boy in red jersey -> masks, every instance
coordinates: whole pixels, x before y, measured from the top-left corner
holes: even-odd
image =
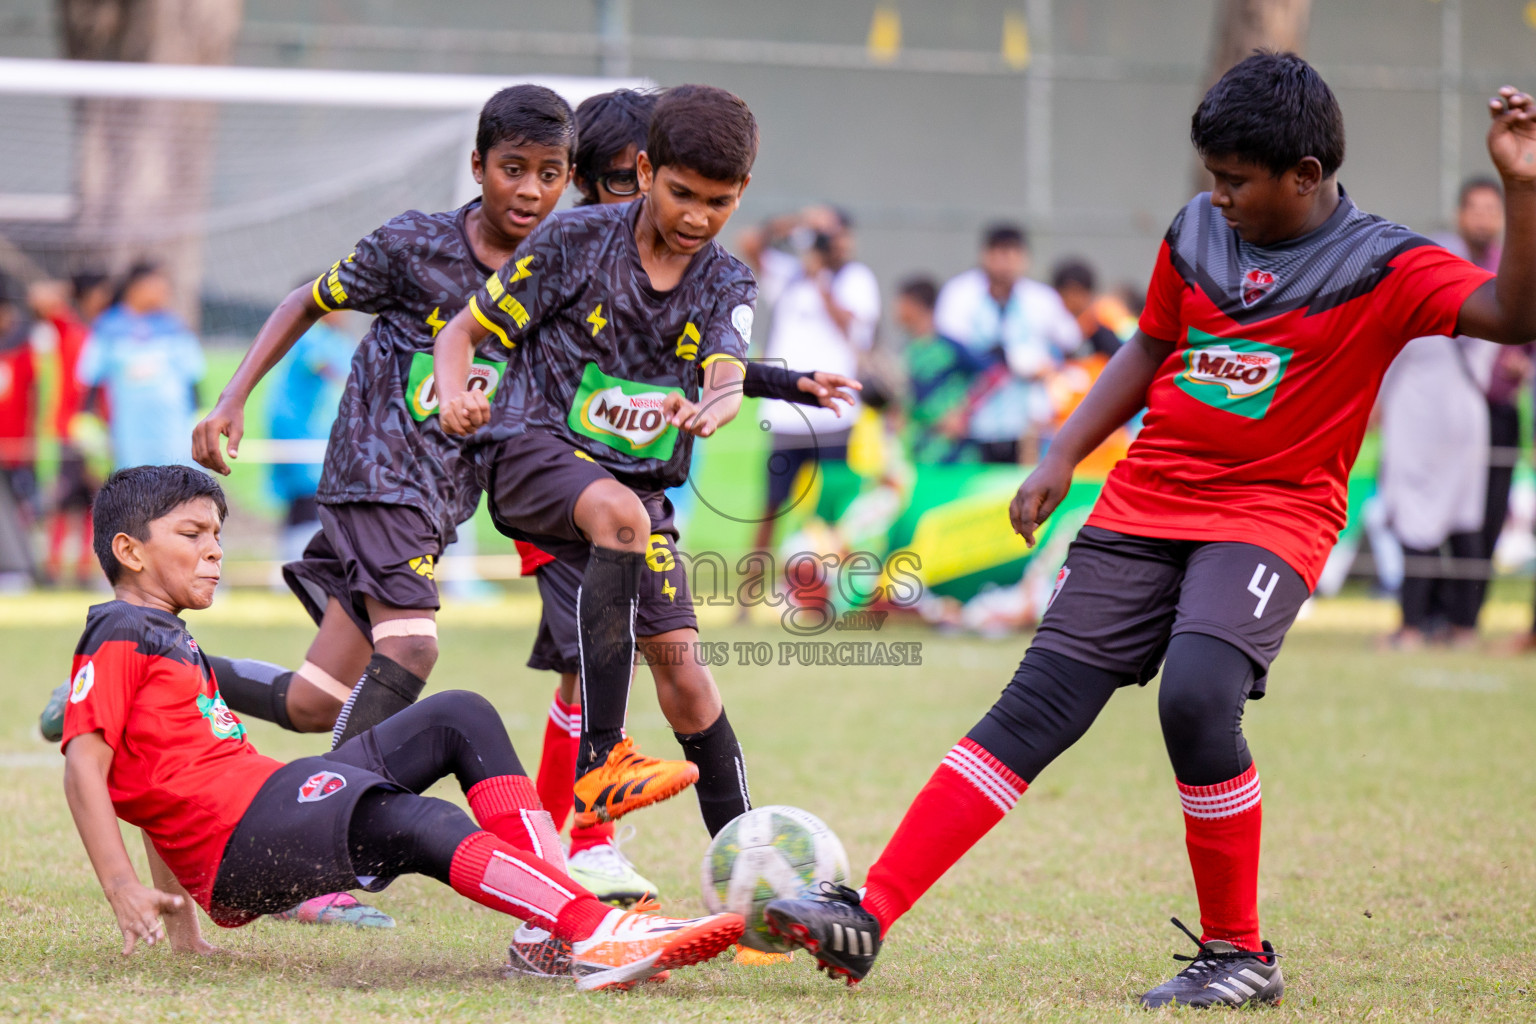
[[[221,570],[219,534],[226,508],[222,491],[209,476],[182,466],[145,466],[122,471],[110,478],[97,497],[95,549],[117,599],[92,608],[75,657],[64,732],[65,790],[74,820],[125,939],[123,954],[168,937],[174,949],[206,953],[193,902],[221,926],[234,927],[322,893],[360,885],[377,891],[405,871],[430,875],[484,906],[540,924],[570,942],[571,970],[583,989],[626,988],[660,971],[710,959],[741,935],[742,923],[734,914],[682,921],[608,908],[564,874],[559,842],[494,710],[484,699],[461,690],[435,694],[325,755],[285,764],[259,755],[218,691],[217,678],[178,614],[210,606]],[[142,828],[154,886],[141,885],[122,843],[118,818]],[[450,773],[458,778],[474,816],[420,792]]]
[[[1127,457],[1114,468],[1092,515],[1072,546],[1039,631],[1011,683],[985,717],[946,756],[869,872],[863,895],[838,886],[815,899],[776,901],[766,909],[771,923],[852,984],[867,974],[890,926],[1016,803],[1038,772],[1080,737],[1119,686],[1147,683],[1162,666],[1159,713],[1183,808],[1203,931],[1190,967],[1141,997],[1146,1006],[1277,1003],[1285,988],[1273,948],[1261,938],[1257,908],[1261,786],[1240,727],[1245,702],[1263,694],[1265,675],[1345,520],[1346,480],[1382,377],[1401,346],[1416,336],[1465,334],[1511,344],[1536,338],[1536,110],[1530,97],[1506,87],[1492,102],[1488,148],[1507,190],[1507,248],[1497,279],[1410,231],[1357,209],[1334,178],[1345,154],[1342,118],[1333,93],[1311,67],[1293,54],[1258,53],[1234,67],[1207,94],[1193,118],[1191,137],[1216,185],[1177,214],[1160,250],[1139,332],[1113,359],[1012,502],[1011,523],[1029,541],[1067,492],[1076,463],[1145,405],[1146,424]]]

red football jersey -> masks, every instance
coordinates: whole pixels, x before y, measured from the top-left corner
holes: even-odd
[[[81,734],[98,730],[115,753],[108,776],[109,793],[119,818],[143,829],[175,876],[199,905],[209,911],[213,885],[228,839],[263,784],[283,764],[259,754],[245,736],[245,728],[219,695],[211,669],[181,619],[167,612],[115,601],[92,607],[73,661],[73,680],[66,710],[62,749]]]
[[[539,568],[555,560],[554,556],[550,555],[531,543],[521,540],[515,540],[516,549],[521,559],[520,575],[525,576],[534,575]]]
[[[1407,229],[1358,210],[1345,195],[1327,223],[1300,239],[1267,248],[1243,244],[1202,194],[1180,211],[1160,249],[1140,327],[1149,336],[1178,343],[1149,387],[1144,427],[1125,458],[1113,468],[1088,524],[1139,536],[1254,543],[1281,557],[1313,586],[1347,518],[1347,475],[1361,444],[1382,376],[1403,346],[1414,337],[1454,333],[1459,311],[1470,294],[1493,276]]]

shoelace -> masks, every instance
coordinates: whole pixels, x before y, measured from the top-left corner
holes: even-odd
[[[1173,917],[1170,921],[1195,943],[1198,948],[1193,957],[1173,953],[1173,960],[1184,962],[1188,962],[1192,965],[1179,973],[1193,977],[1214,970],[1220,963],[1248,959],[1257,959],[1264,961],[1271,957],[1278,957],[1282,955],[1274,952],[1256,952],[1240,950],[1218,951],[1211,948],[1177,918]]]
[[[817,899],[827,902],[841,902],[851,904],[856,906],[861,905],[861,897],[857,890],[844,885],[824,880],[819,883],[819,887],[811,894],[811,898]]]

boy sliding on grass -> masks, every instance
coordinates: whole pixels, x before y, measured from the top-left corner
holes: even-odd
[[[628,204],[589,207],[556,215],[544,223],[437,338],[435,366],[442,393],[441,425],[451,434],[474,434],[471,448],[497,526],[582,570],[577,609],[583,715],[574,799],[577,826],[610,821],[697,783],[701,811],[712,834],[750,806],[742,756],[711,675],[691,657],[658,696],[689,760],[661,761],[641,756],[623,732],[636,641],[690,651],[698,633],[685,575],[678,564],[671,506],[663,491],[686,480],[693,436],[708,436],[737,413],[756,288],[750,272],[713,241],[740,201],[757,150],[756,122],[743,102],[721,89],[680,85],[659,99],[638,169],[644,199]],[[494,400],[461,384],[473,352],[490,335],[508,351],[508,374]]]
[[[1497,279],[1404,228],[1358,210],[1334,177],[1344,157],[1343,123],[1336,99],[1315,70],[1295,55],[1260,52],[1234,67],[1209,91],[1192,119],[1192,140],[1216,184],[1177,214],[1157,258],[1141,329],[1110,363],[1011,504],[1011,524],[1028,542],[1067,492],[1076,463],[1145,405],[1145,427],[1110,475],[1094,512],[1071,547],[1043,621],[1015,676],[993,708],[945,757],[870,870],[863,895],[838,886],[818,898],[775,901],[766,908],[770,923],[851,984],[866,976],[891,925],[1019,800],[1036,775],[1083,734],[1118,687],[1149,682],[1162,665],[1159,715],[1183,810],[1203,930],[1190,967],[1142,996],[1144,1006],[1279,1003],[1284,990],[1277,955],[1261,935],[1257,905],[1261,812],[1260,780],[1240,728],[1245,702],[1263,695],[1266,673],[1345,520],[1347,477],[1385,369],[1408,340],[1425,335],[1465,335],[1518,344],[1536,337],[1536,104],[1507,86],[1492,101],[1488,145],[1507,195],[1506,248]]]
[[[284,764],[258,754],[219,692],[217,677],[178,615],[210,606],[219,579],[225,498],[217,484],[199,471],[177,466],[149,466],[120,471],[102,489],[95,503],[96,552],[117,599],[91,609],[76,655],[63,741],[66,795],[79,832],[124,936],[124,954],[168,937],[174,949],[206,953],[193,902],[221,926],[235,927],[314,895],[359,885],[376,891],[406,871],[434,877],[470,900],[520,919],[538,922],[570,943],[571,969],[582,989],[626,988],[657,973],[710,959],[739,937],[744,924],[735,914],[680,921],[607,907],[565,875],[557,836],[521,766],[498,716],[485,699],[461,690],[436,694],[328,753]],[[141,885],[121,841],[118,818],[143,829],[154,887]],[[475,820],[450,803],[418,794],[451,773],[464,790]]]

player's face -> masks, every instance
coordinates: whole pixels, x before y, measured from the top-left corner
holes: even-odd
[[[1477,187],[1468,192],[1458,214],[1458,234],[1469,245],[1480,249],[1489,247],[1498,241],[1504,226],[1504,207],[1501,195],[1493,188]]]
[[[145,596],[165,605],[172,611],[207,608],[212,602],[221,573],[222,548],[219,541],[221,525],[217,510],[211,498],[199,498],[184,503],[150,523],[148,540],[140,541],[128,538],[134,547],[119,559],[130,572],[136,586]]]
[[[1313,210],[1312,191],[1303,188],[1294,169],[1277,176],[1266,167],[1236,156],[1206,156],[1203,161],[1214,180],[1210,201],[1241,239],[1254,245],[1270,245],[1295,237]]]
[[[495,144],[482,160],[478,151],[471,159],[476,180],[482,187],[482,215],[487,223],[515,244],[527,236],[557,205],[570,179],[569,153],[566,147],[505,141]]]
[[[640,153],[637,160],[640,186],[649,199],[649,213],[658,235],[675,255],[691,256],[699,251],[721,231],[737,207],[750,177],[739,182],[726,182],[707,178],[689,169],[670,165],[657,169],[652,167],[646,154]]]
[[[638,147],[631,143],[612,159],[594,184],[594,188],[599,203],[605,205],[631,202],[639,196],[637,169]],[[610,186],[621,189],[618,193],[611,190]]]

